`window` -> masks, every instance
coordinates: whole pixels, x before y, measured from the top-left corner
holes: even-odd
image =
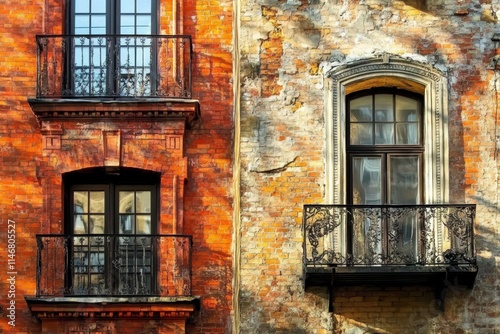
[[[74,95],[90,95],[94,96],[119,95],[130,96],[150,94],[155,64],[153,60],[154,48],[151,36],[157,33],[156,0],[73,0],[70,7],[69,20],[69,33],[74,36],[71,40],[72,50],[69,61],[69,70],[73,74],[70,80]]]
[[[328,90],[325,103],[326,175],[326,202],[337,205],[355,205],[360,214],[372,214],[381,218],[382,211],[365,209],[361,206],[378,206],[388,204],[410,206],[414,204],[422,205],[449,204],[448,172],[449,168],[447,112],[447,81],[445,75],[427,64],[390,54],[381,54],[347,64],[332,67],[326,75],[326,86]],[[394,253],[415,254],[414,250],[419,238],[414,219],[410,216],[398,232],[398,244],[387,242],[389,222],[374,218],[372,224],[370,217],[358,218],[354,216],[353,225],[343,224],[325,242],[332,244],[334,253],[362,257],[373,254],[381,254],[382,243],[385,242],[383,251],[388,252],[394,246]],[[431,227],[432,232],[424,236],[429,244],[436,245],[431,249],[426,249],[421,255],[431,262],[433,254],[440,254],[446,250],[446,232],[441,223]],[[357,239],[346,237],[355,235]]]
[[[369,254],[381,254],[384,258],[388,257],[387,241],[381,236],[385,236],[392,241],[393,247],[391,254],[403,254],[407,260],[415,261],[418,253],[419,231],[418,222],[415,215],[408,215],[397,225],[390,223],[377,205],[390,204],[410,205],[420,203],[423,195],[421,170],[423,153],[422,138],[422,97],[416,94],[394,90],[369,90],[347,95],[348,114],[346,131],[348,140],[346,147],[348,160],[349,204],[375,206],[373,210],[356,210],[352,215],[359,216],[353,223],[353,238],[351,246],[354,254],[365,257]]]
[[[348,111],[348,118],[347,136],[349,140],[347,149],[350,190],[349,200],[351,204],[420,204],[423,195],[421,170],[423,154],[422,135],[422,97],[415,94],[395,92],[386,92],[374,93],[370,91],[353,94],[347,97]]]
[[[74,295],[150,295],[156,292],[155,273],[156,262],[154,237],[156,233],[157,209],[157,184],[151,184],[151,179],[146,179],[124,172],[123,175],[86,175],[79,173],[72,175],[71,179],[67,178],[68,216],[67,229],[72,236],[70,253],[72,261],[66,288]],[[81,179],[86,179],[88,183],[81,183]],[[129,180],[137,180],[132,184]],[[137,181],[144,181],[139,185]]]

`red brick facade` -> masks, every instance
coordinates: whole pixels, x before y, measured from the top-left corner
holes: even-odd
[[[232,88],[230,81],[232,74],[232,11],[231,2],[196,1],[158,1],[160,34],[190,34],[194,50],[192,69],[192,99],[100,103],[98,98],[90,102],[46,100],[36,99],[37,62],[35,34],[61,34],[66,32],[65,19],[70,0],[6,2],[2,10],[2,74],[0,81],[2,93],[0,131],[1,135],[0,210],[2,227],[2,253],[7,254],[8,222],[15,223],[15,274],[8,274],[8,257],[2,257],[0,264],[5,268],[0,285],[1,332],[10,333],[216,333],[226,333],[231,329],[232,291],[232,257],[231,250],[232,228]],[[167,295],[162,302],[104,304],[100,305],[80,303],[65,306],[62,302],[43,305],[33,301],[29,309],[26,299],[35,296],[37,284],[37,246],[35,234],[65,234],[64,215],[64,177],[66,173],[90,168],[132,168],[159,173],[161,177],[159,191],[158,234],[182,234],[192,236],[191,296],[182,296],[172,303]],[[160,286],[167,290],[170,281],[168,270],[158,275]],[[10,285],[6,278],[15,275],[15,296],[8,296]],[[8,323],[7,315],[15,313],[15,323]],[[7,309],[15,301],[15,312]]]

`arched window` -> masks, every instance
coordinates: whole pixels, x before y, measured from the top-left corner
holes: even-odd
[[[345,204],[352,203],[349,187],[352,183],[349,179],[349,167],[352,162],[351,156],[356,149],[382,150],[385,146],[389,151],[410,149],[421,154],[412,158],[420,161],[420,168],[421,193],[419,199],[420,204],[440,204],[449,202],[448,177],[448,142],[447,109],[447,82],[443,74],[429,66],[416,61],[384,55],[333,68],[327,73],[325,85],[329,88],[326,94],[326,182],[326,203]],[[362,121],[358,122],[350,117],[356,115],[350,109],[356,110],[356,104],[360,105],[371,99],[371,108],[377,108],[377,103],[374,98],[390,101],[389,95],[393,95],[394,108],[420,110],[420,115],[400,112],[391,123],[377,120],[376,110],[372,111],[372,123]],[[371,131],[371,142],[360,142],[369,135],[365,131]],[[385,160],[386,168],[391,160],[388,155]],[[390,127],[393,132],[390,139],[387,132]],[[382,203],[390,203],[390,197]],[[356,131],[360,132],[359,137],[355,137]],[[390,145],[387,140],[395,140]],[[375,137],[377,130],[380,136]],[[412,119],[418,116],[418,121]],[[403,136],[404,131],[409,132]]]
[[[157,287],[155,274],[156,260],[154,237],[157,233],[157,196],[160,176],[156,173],[133,169],[122,169],[109,173],[99,167],[87,170],[68,173],[64,176],[66,203],[66,234],[70,236],[70,246],[71,268],[68,272],[66,288],[70,294],[79,295],[147,295],[156,294]]]
[[[325,85],[329,88],[326,97],[326,204],[377,206],[388,204],[410,205],[419,204],[448,204],[448,143],[446,78],[440,72],[422,63],[385,54],[380,56],[333,68],[327,73]],[[381,242],[371,237],[383,230],[385,222],[381,221],[355,220],[353,225],[343,224],[330,235],[328,243],[333,244],[335,253],[343,254],[347,253],[362,257],[369,253],[384,253]],[[401,228],[399,250],[414,254],[419,239],[417,223],[412,217]],[[433,234],[427,237],[434,239],[432,250],[428,250],[427,254],[441,253],[447,248],[444,244],[446,232],[442,225],[433,227]]]

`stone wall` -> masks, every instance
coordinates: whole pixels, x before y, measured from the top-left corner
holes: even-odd
[[[500,45],[492,40],[500,14],[500,2],[485,0],[398,1],[394,0],[269,0],[265,1],[243,0],[240,6],[241,110],[241,255],[240,316],[238,324],[242,333],[491,333],[500,330],[498,285],[500,246],[498,239],[499,211],[498,112],[498,70],[495,61]],[[384,54],[410,58],[443,73],[448,82],[447,94],[449,137],[449,187],[451,203],[477,203],[478,207],[475,226],[479,273],[473,290],[448,289],[444,313],[435,310],[433,292],[423,287],[393,287],[383,288],[356,287],[335,289],[335,312],[329,313],[326,287],[304,290],[302,275],[302,204],[326,204],[325,117],[328,80],[324,80],[326,71],[332,67],[380,56]]]

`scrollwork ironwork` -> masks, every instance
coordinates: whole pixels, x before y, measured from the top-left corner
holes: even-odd
[[[147,296],[154,295],[177,296],[191,294],[191,249],[192,241],[190,236],[180,235],[168,235],[77,234],[73,235],[37,235],[37,297],[46,296],[119,296],[128,295]],[[168,282],[168,288],[159,289],[160,283]],[[182,276],[176,273],[182,271]]]
[[[472,264],[476,262],[475,257],[473,227],[475,215],[475,205],[401,205],[397,206],[385,205],[366,206],[344,205],[305,205],[304,212],[305,265],[314,265],[344,266],[351,265],[375,266],[384,265],[431,265]],[[335,244],[335,234],[342,235],[342,245]],[[437,240],[439,235],[443,235],[442,240]]]
[[[37,83],[37,98],[90,97],[118,97],[191,98],[192,86],[192,44],[190,36],[184,35],[169,36],[133,35],[37,35],[38,68]]]

